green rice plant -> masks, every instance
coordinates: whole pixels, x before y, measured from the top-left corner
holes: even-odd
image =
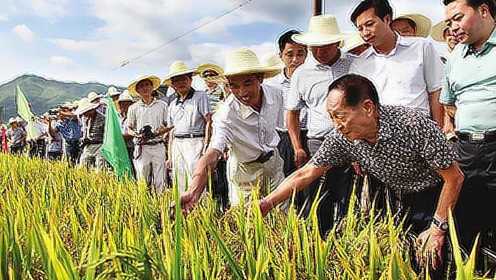
[[[184,217],[180,209],[178,188],[174,187],[160,195],[150,190],[143,182],[120,181],[107,172],[95,172],[82,168],[72,168],[65,164],[0,155],[0,279],[389,279],[422,279],[424,275],[416,275],[410,263],[410,253],[406,234],[390,212],[384,217],[376,216],[373,208],[367,213],[355,211],[357,202],[352,195],[347,217],[331,231],[326,239],[322,239],[318,231],[316,212],[318,204],[314,203],[310,217],[306,220],[301,219],[291,206],[287,211],[276,209],[263,219],[256,200],[222,212],[210,195],[205,194],[196,209]],[[458,258],[457,265],[458,279],[474,279],[474,252],[468,262]],[[170,205],[175,205],[174,216],[170,216]],[[255,191],[253,196],[257,197],[260,193]]]

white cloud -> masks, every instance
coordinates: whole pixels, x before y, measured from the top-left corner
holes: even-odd
[[[4,15],[0,14],[0,22],[5,22],[9,20],[8,16],[6,15]]]
[[[35,36],[35,35],[28,26],[27,26],[23,24],[22,25],[18,25],[13,28],[12,31],[24,41],[29,43],[33,41]]]
[[[70,58],[63,56],[51,56],[49,59],[49,61],[51,64],[63,66],[72,65],[73,63],[73,62]]]
[[[90,50],[95,48],[98,47],[98,42],[87,41],[67,39],[59,38],[55,38],[57,39],[51,39],[50,41],[60,48],[66,50],[73,51],[77,52]]]
[[[39,16],[52,18],[64,16],[68,14],[68,8],[69,0],[30,0],[30,5],[33,11]]]

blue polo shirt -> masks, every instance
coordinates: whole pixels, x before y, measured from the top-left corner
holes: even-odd
[[[458,45],[453,51],[448,60],[446,72],[447,76],[440,98],[441,103],[447,105],[455,105],[457,108],[455,119],[456,130],[463,132],[479,132],[496,131],[496,29],[494,29],[489,39],[485,42],[480,50],[476,50],[472,47],[468,45]]]

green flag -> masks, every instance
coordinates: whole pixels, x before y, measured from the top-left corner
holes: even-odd
[[[34,126],[35,120],[35,116],[32,112],[28,101],[24,94],[17,84],[16,100],[17,112],[19,116],[27,122],[26,130],[27,136],[25,137],[29,140],[38,138],[42,133]]]
[[[109,98],[107,98],[107,105],[108,103],[106,114],[104,139],[101,151],[104,157],[113,168],[116,175],[120,178],[126,177],[131,178],[132,176],[132,169],[125,142],[122,133],[118,113],[113,101]]]

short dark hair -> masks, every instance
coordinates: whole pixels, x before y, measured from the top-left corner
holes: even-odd
[[[362,0],[353,11],[350,17],[351,22],[356,26],[356,21],[359,16],[364,12],[370,9],[370,8],[374,8],[375,14],[377,16],[382,19],[387,16],[389,15],[392,20],[393,16],[393,10],[391,6],[388,1],[389,0]]]
[[[486,4],[489,8],[491,16],[494,18],[496,14],[496,1],[494,0],[465,0],[467,4],[468,5],[474,9],[476,9],[480,7],[481,5]],[[456,0],[443,0],[443,4],[446,6],[453,2],[458,1]]]
[[[379,98],[377,90],[373,83],[368,79],[362,76],[355,74],[348,74],[339,78],[330,84],[329,88],[329,92],[336,89],[342,91],[345,97],[345,103],[347,106],[354,107],[366,99],[370,99],[375,105],[379,105]]]
[[[297,34],[301,34],[302,33],[296,30],[289,30],[281,35],[278,40],[278,44],[280,52],[283,52],[286,45],[286,44],[290,43],[291,44],[297,44],[292,38],[292,36]]]

